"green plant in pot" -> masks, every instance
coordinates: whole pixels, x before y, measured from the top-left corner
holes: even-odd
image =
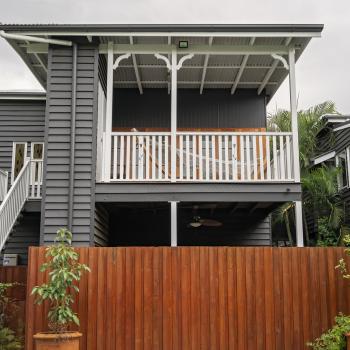
[[[36,295],[36,303],[41,304],[45,301],[49,302],[50,308],[48,314],[48,319],[50,332],[34,334],[36,350],[47,350],[51,349],[70,350],[78,350],[81,334],[77,332],[69,332],[68,327],[73,324],[79,326],[79,319],[77,314],[73,311],[72,306],[74,302],[74,295],[79,293],[78,283],[84,273],[90,271],[87,265],[79,263],[79,255],[72,246],[72,233],[66,229],[59,229],[54,244],[46,248],[46,262],[39,268],[42,273],[48,272],[48,282],[33,288],[32,295]]]

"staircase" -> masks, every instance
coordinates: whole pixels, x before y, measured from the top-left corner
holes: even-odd
[[[20,217],[20,215],[24,205],[28,199],[41,199],[42,167],[42,161],[32,160],[26,160],[24,165],[10,189],[6,194],[7,184],[3,188],[1,191],[6,193],[0,206],[0,252],[1,252],[14,226]],[[2,182],[0,179],[0,187]]]

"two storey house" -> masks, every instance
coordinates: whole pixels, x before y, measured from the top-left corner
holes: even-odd
[[[0,249],[6,254],[17,254],[21,265],[26,263],[28,246],[51,244],[59,227],[68,227],[72,232],[75,246],[137,246],[230,245],[265,246],[271,244],[270,212],[283,202],[296,202],[297,245],[303,247],[303,236],[297,117],[295,64],[312,38],[320,37],[323,25],[0,25],[0,34],[24,61],[46,92],[0,92],[0,235]],[[266,106],[286,78],[289,83],[292,132],[268,132]]]

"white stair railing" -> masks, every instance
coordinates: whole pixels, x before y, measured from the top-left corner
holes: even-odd
[[[1,170],[0,171],[0,202],[3,201],[7,193],[8,185],[8,172]]]
[[[29,191],[31,167],[31,163],[28,159],[24,165],[22,169],[18,175],[15,181],[6,195],[0,207],[0,250],[1,252],[7,239],[10,234],[23,207],[29,195]]]

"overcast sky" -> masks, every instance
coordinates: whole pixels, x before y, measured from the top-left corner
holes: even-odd
[[[313,39],[297,64],[297,86],[299,108],[305,108],[328,99],[335,102],[340,112],[350,114],[350,67],[349,63],[350,59],[350,0],[203,0],[41,0],[1,0],[0,22],[5,23],[163,23],[223,23],[227,24],[278,23],[285,24],[308,23],[323,23],[325,27],[321,39]],[[0,38],[0,90],[17,89],[41,89],[36,79],[14,51],[4,40]],[[269,111],[289,107],[287,80],[284,83],[268,106]]]

